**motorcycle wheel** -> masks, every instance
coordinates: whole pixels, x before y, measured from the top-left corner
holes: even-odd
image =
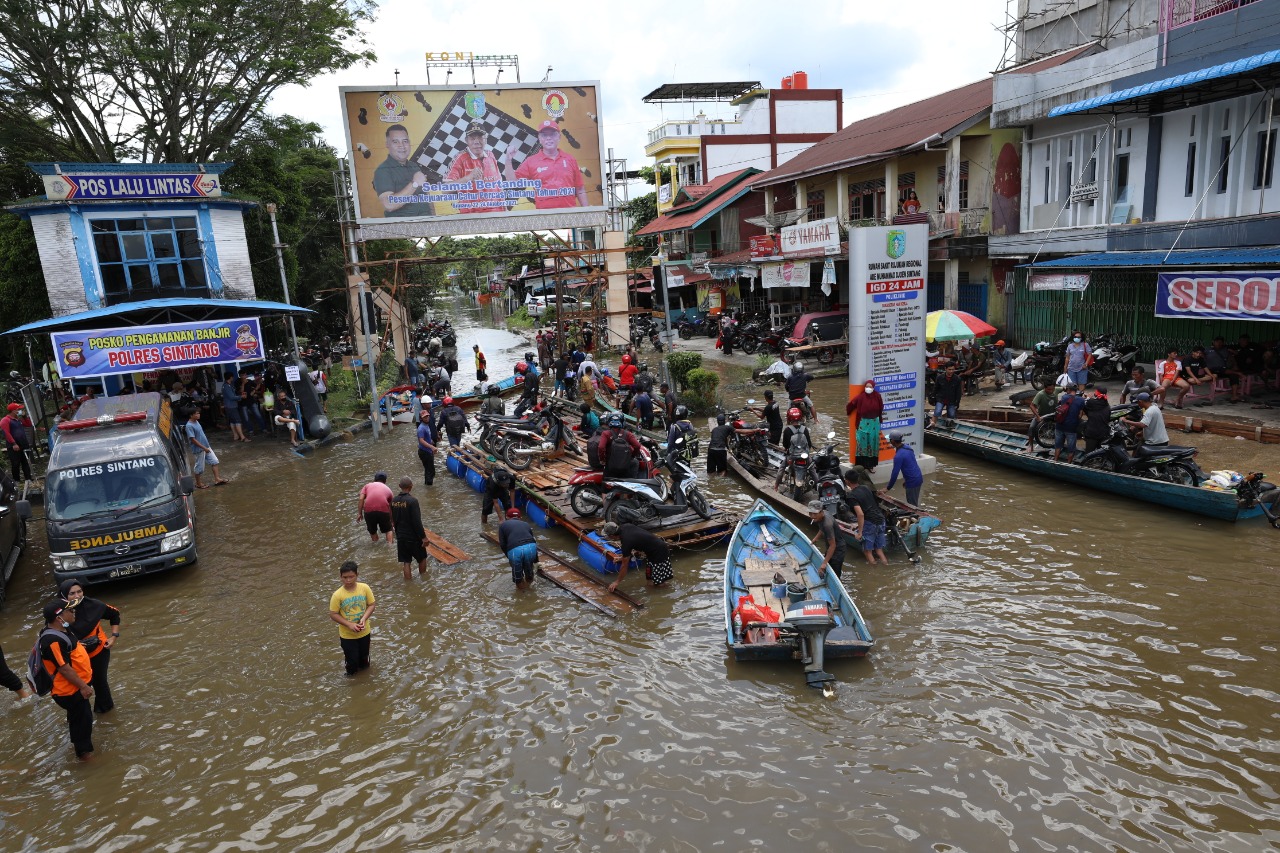
[[[605,521],[619,524],[631,523],[631,517],[641,520],[647,520],[641,503],[634,499],[626,498],[613,502],[605,512]],[[627,513],[627,518],[619,518],[619,513],[625,509]]]
[[[836,352],[833,348],[825,347],[818,350],[817,357],[819,363],[826,365],[831,364],[835,359]]]
[[[697,487],[691,487],[687,495],[689,505],[699,517],[707,521],[711,516],[711,509],[705,497]]]
[[[518,454],[513,451],[532,448],[533,444],[528,439],[518,439],[507,442],[502,449],[502,458],[505,464],[514,470],[521,471],[527,470],[532,464],[534,456],[530,454]]]
[[[1150,469],[1142,474],[1144,476],[1180,485],[1185,485],[1194,487],[1198,485],[1198,478],[1193,468],[1183,462],[1171,462],[1154,469]]]
[[[744,352],[750,355],[755,354],[759,347],[759,341],[755,337],[748,336],[741,339],[739,346]]]
[[[779,351],[779,356],[782,361],[787,364],[793,364],[796,359],[796,355],[789,350],[784,349]]]
[[[603,503],[603,495],[599,487],[593,484],[583,484],[574,487],[569,496],[571,507],[579,517],[592,517],[599,513]]]
[[[1088,380],[1095,383],[1103,381],[1109,377],[1110,373],[1106,368],[1101,368],[1094,366],[1088,368]]]
[[[1044,373],[1036,373],[1033,369],[1030,374],[1030,383],[1033,389],[1038,390],[1045,388],[1046,379],[1053,380]]]
[[[1039,446],[1046,449],[1054,449],[1056,433],[1055,421],[1046,417],[1037,427],[1035,434],[1035,443]]]
[[[1082,466],[1090,469],[1111,472],[1115,472],[1115,464],[1108,454],[1100,454],[1097,456],[1089,457],[1082,460]]]
[[[690,340],[693,336],[693,330],[691,326],[684,325],[679,328],[679,336],[684,340]]]

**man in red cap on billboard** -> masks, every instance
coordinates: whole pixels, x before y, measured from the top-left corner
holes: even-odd
[[[509,147],[504,154],[504,177],[509,181],[520,179],[541,181],[541,187],[534,192],[536,208],[542,210],[580,206],[585,207],[588,203],[582,174],[575,158],[559,150],[560,130],[556,122],[548,119],[539,126],[538,135],[540,150],[524,160],[521,165],[513,170],[512,165],[514,151]]]

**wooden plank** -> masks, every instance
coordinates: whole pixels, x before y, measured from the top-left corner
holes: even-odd
[[[470,555],[431,530],[424,528],[426,535],[425,545],[427,553],[441,563],[448,565],[456,564],[470,559]]]
[[[645,605],[622,591],[609,591],[607,583],[558,556],[542,545],[538,545],[539,555],[551,561],[551,565],[538,564],[537,573],[545,579],[612,618],[617,618],[620,613],[626,613],[636,609],[643,609]],[[482,531],[481,536],[493,544],[498,545],[497,535],[490,531]]]

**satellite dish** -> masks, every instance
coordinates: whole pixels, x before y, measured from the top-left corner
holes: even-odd
[[[746,219],[745,221],[751,224],[773,230],[791,225],[796,223],[810,212],[807,208],[798,210],[777,211],[771,214]]]

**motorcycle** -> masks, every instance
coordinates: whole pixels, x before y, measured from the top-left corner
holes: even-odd
[[[1052,387],[1057,376],[1061,373],[1066,351],[1066,345],[1069,340],[1069,336],[1064,336],[1056,345],[1043,341],[1037,343],[1030,357],[1030,370],[1032,387],[1037,390],[1046,387]]]
[[[727,422],[735,429],[729,440],[729,451],[754,475],[759,476],[769,469],[768,444],[769,431],[767,425],[762,423],[752,424],[746,423],[742,416],[742,410],[726,412]],[[756,402],[753,398],[746,401],[749,407]]]
[[[1134,448],[1132,457],[1126,449],[1126,444],[1130,441],[1128,429],[1121,425],[1115,427],[1104,445],[1082,457],[1080,464],[1088,468],[1135,476],[1194,487],[1199,485],[1198,469],[1192,461],[1199,451],[1193,447],[1139,445]]]
[[[684,457],[684,436],[678,436],[670,445],[658,465],[671,473],[672,485],[669,489],[662,477],[642,478],[605,478],[604,485],[608,490],[605,495],[603,512],[605,520],[620,523],[644,524],[657,519],[678,516],[691,509],[704,520],[711,517],[710,506],[698,487],[696,474]]]
[[[1118,337],[1110,333],[1106,333],[1097,337],[1091,344],[1093,361],[1089,368],[1089,380],[1096,382],[1120,375],[1128,376],[1136,363],[1138,346],[1122,344]]]
[[[555,413],[548,409],[541,413],[536,427],[530,428],[511,427],[504,431],[507,439],[501,450],[501,458],[507,466],[515,470],[527,470],[535,459],[557,456],[567,452],[577,454],[581,451],[574,434]]]
[[[1034,436],[1035,443],[1043,448],[1053,450],[1055,443],[1055,419],[1051,413],[1042,419],[1036,429]],[[1113,432],[1121,419],[1139,420],[1141,416],[1141,408],[1136,404],[1124,404],[1111,407],[1109,419]],[[1132,433],[1125,430],[1128,437],[1128,443],[1126,449],[1131,450],[1138,444],[1133,440]]]
[[[510,437],[508,433],[514,429],[536,429],[539,422],[539,418],[533,418],[479,413],[475,417],[479,427],[479,433],[475,443],[492,455],[501,458],[503,448]]]
[[[1277,487],[1273,484],[1265,482],[1265,474],[1256,471],[1245,476],[1236,490],[1241,506],[1250,507],[1256,504],[1262,509],[1263,513],[1273,528],[1280,529],[1280,516],[1276,512],[1278,504],[1276,493]]]
[[[604,505],[605,477],[602,469],[587,467],[577,467],[568,482],[570,489],[569,498],[572,509],[580,517],[591,517],[600,512]],[[659,468],[652,462],[651,443],[641,438],[641,449],[639,470],[645,479],[657,478]]]
[[[782,479],[776,488],[782,493],[784,488],[793,500],[800,501],[808,487],[810,455],[808,451],[803,451],[793,455],[789,454],[783,463]]]
[[[817,493],[817,499],[829,508],[834,506],[844,497],[844,491],[841,472],[841,461],[835,452],[836,433],[831,431],[826,435],[828,442],[819,453],[813,456],[811,464],[807,473],[806,486]]]

